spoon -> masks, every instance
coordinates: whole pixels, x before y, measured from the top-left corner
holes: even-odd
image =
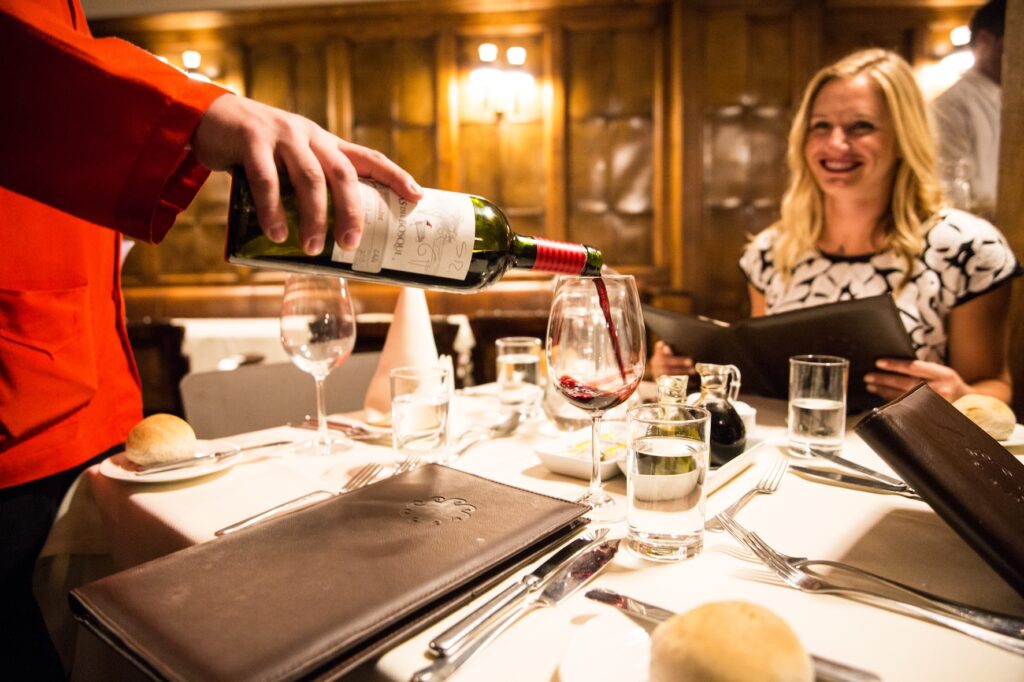
[[[474,446],[486,440],[511,436],[523,421],[523,414],[517,411],[512,411],[503,415],[497,423],[484,430],[478,431],[474,436],[466,437],[476,429],[469,430],[461,437],[459,446],[453,454],[448,458],[449,462],[461,456]]]

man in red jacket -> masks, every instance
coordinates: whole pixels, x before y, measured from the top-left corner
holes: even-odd
[[[335,197],[334,240],[349,248],[358,243],[363,224],[356,177],[373,176],[410,201],[422,196],[411,176],[381,154],[337,138],[307,119],[231,94],[214,85],[195,81],[144,51],[119,40],[92,38],[78,0],[0,0],[0,84],[5,95],[0,111],[2,161],[0,167],[0,634],[0,670],[12,679],[64,679],[64,673],[31,593],[31,574],[64,493],[82,469],[110,454],[141,417],[140,387],[125,328],[118,259],[122,235],[159,243],[210,173],[239,163],[247,171],[263,229],[274,241],[283,241],[287,228],[278,195],[277,166],[286,167],[298,190],[302,240],[308,253],[320,252],[326,236],[327,190]]]

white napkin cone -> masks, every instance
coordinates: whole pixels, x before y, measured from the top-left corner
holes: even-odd
[[[389,373],[393,368],[410,366],[429,367],[437,365],[438,357],[425,292],[418,288],[402,288],[397,299],[393,319],[388,331],[376,371],[368,387],[364,403],[367,422],[379,424],[390,422],[391,398]]]

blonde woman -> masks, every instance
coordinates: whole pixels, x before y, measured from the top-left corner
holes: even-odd
[[[756,316],[849,299],[891,292],[914,344],[917,360],[879,360],[876,370],[861,378],[869,390],[887,400],[897,397],[923,380],[950,401],[972,391],[1010,400],[1011,389],[1004,344],[1011,280],[1020,269],[1000,230],[977,216],[945,207],[935,170],[934,151],[923,98],[908,64],[894,52],[871,49],[857,52],[820,71],[809,83],[790,131],[788,158],[790,178],[778,221],[751,239],[739,262],[748,279],[752,315]]]

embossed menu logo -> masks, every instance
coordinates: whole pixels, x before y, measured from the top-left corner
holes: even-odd
[[[1014,476],[1014,472],[996,461],[987,452],[966,446],[965,451],[970,458],[972,465],[982,471],[994,489],[1005,494],[1018,504],[1024,504],[1024,484]]]
[[[440,525],[444,523],[467,520],[477,508],[462,498],[446,498],[439,495],[425,500],[418,500],[406,505],[401,515],[414,523],[430,523],[434,525]]]

